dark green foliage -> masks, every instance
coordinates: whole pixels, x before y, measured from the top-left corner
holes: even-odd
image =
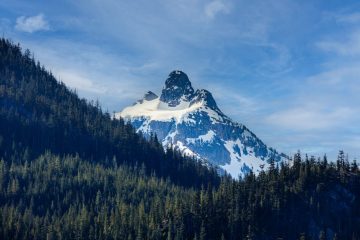
[[[21,53],[20,48],[5,40],[0,40],[0,239],[228,239],[360,239],[360,173],[356,161],[350,163],[342,150],[336,163],[329,163],[326,156],[321,160],[307,157],[303,160],[300,152],[295,155],[292,166],[284,164],[279,168],[274,165],[266,172],[262,172],[257,176],[251,173],[241,180],[234,180],[226,176],[218,177],[214,170],[204,167],[192,160],[184,158],[176,151],[163,151],[155,136],[147,140],[136,134],[131,126],[117,120],[112,120],[108,114],[102,112],[98,104],[92,104],[80,99],[30,58],[30,52]]]
[[[71,156],[59,157],[48,152],[29,162],[22,160],[17,163],[5,159],[0,161],[0,239],[124,239],[284,239],[324,239],[336,237],[340,239],[359,239],[360,233],[359,171],[340,173],[333,164],[323,169],[323,162],[312,163],[308,162],[300,162],[299,171],[293,167],[285,166],[273,172],[263,172],[257,177],[250,175],[240,182],[224,177],[219,187],[210,187],[199,190],[180,187],[154,176],[147,176],[142,174],[139,167],[134,167],[97,164],[82,160],[79,156]],[[307,167],[310,171],[303,175]]]

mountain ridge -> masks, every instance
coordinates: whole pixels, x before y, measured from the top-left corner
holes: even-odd
[[[267,168],[272,160],[279,163],[288,159],[286,155],[279,153],[265,144],[252,132],[244,125],[233,121],[219,109],[210,91],[203,89],[194,90],[188,77],[184,72],[177,70],[171,72],[165,82],[165,86],[162,90],[160,97],[151,92],[151,98],[147,97],[147,94],[133,105],[125,108],[122,111],[115,114],[115,118],[123,118],[131,123],[137,130],[137,132],[142,132],[145,136],[149,136],[152,132],[157,134],[160,141],[164,147],[173,146],[181,151],[182,153],[207,162],[212,165],[218,166],[229,173],[235,178],[239,175],[243,176],[251,171],[258,173],[264,168]]]

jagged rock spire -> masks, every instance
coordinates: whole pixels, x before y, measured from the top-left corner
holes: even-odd
[[[190,101],[192,98],[194,94],[194,89],[193,89],[188,77],[184,72],[176,70],[177,71],[172,71],[165,82],[165,85],[162,91],[160,98],[161,101],[167,103],[170,107],[174,107],[178,105],[181,101],[181,100]]]

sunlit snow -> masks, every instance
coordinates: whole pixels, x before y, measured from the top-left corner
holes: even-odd
[[[171,121],[172,119],[178,122],[182,121],[186,117],[188,113],[192,112],[202,106],[201,102],[194,104],[190,106],[190,103],[185,101],[181,101],[180,104],[175,107],[169,107],[167,104],[160,101],[158,97],[156,99],[149,101],[144,100],[142,103],[139,102],[132,106],[126,107],[122,112],[114,114],[116,118],[122,117],[124,118],[145,117],[149,118],[150,121],[154,120],[161,121]]]

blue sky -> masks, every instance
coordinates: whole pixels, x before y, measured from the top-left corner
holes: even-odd
[[[1,0],[0,5],[0,29],[2,34],[34,52],[35,57],[71,88],[76,88],[81,96],[90,99],[99,99],[103,107],[111,112],[120,110],[142,96],[148,90],[159,93],[169,72],[179,68],[187,73],[195,88],[205,88],[212,92],[221,109],[233,119],[246,125],[270,146],[291,155],[299,149],[312,155],[321,156],[325,153],[334,158],[338,150],[343,149],[349,153],[350,159],[359,158],[360,152],[360,3],[356,1],[304,1],[280,0],[272,1],[254,0],[250,1],[232,0],[152,0],[127,1],[109,0],[46,1],[38,0],[29,1]]]

